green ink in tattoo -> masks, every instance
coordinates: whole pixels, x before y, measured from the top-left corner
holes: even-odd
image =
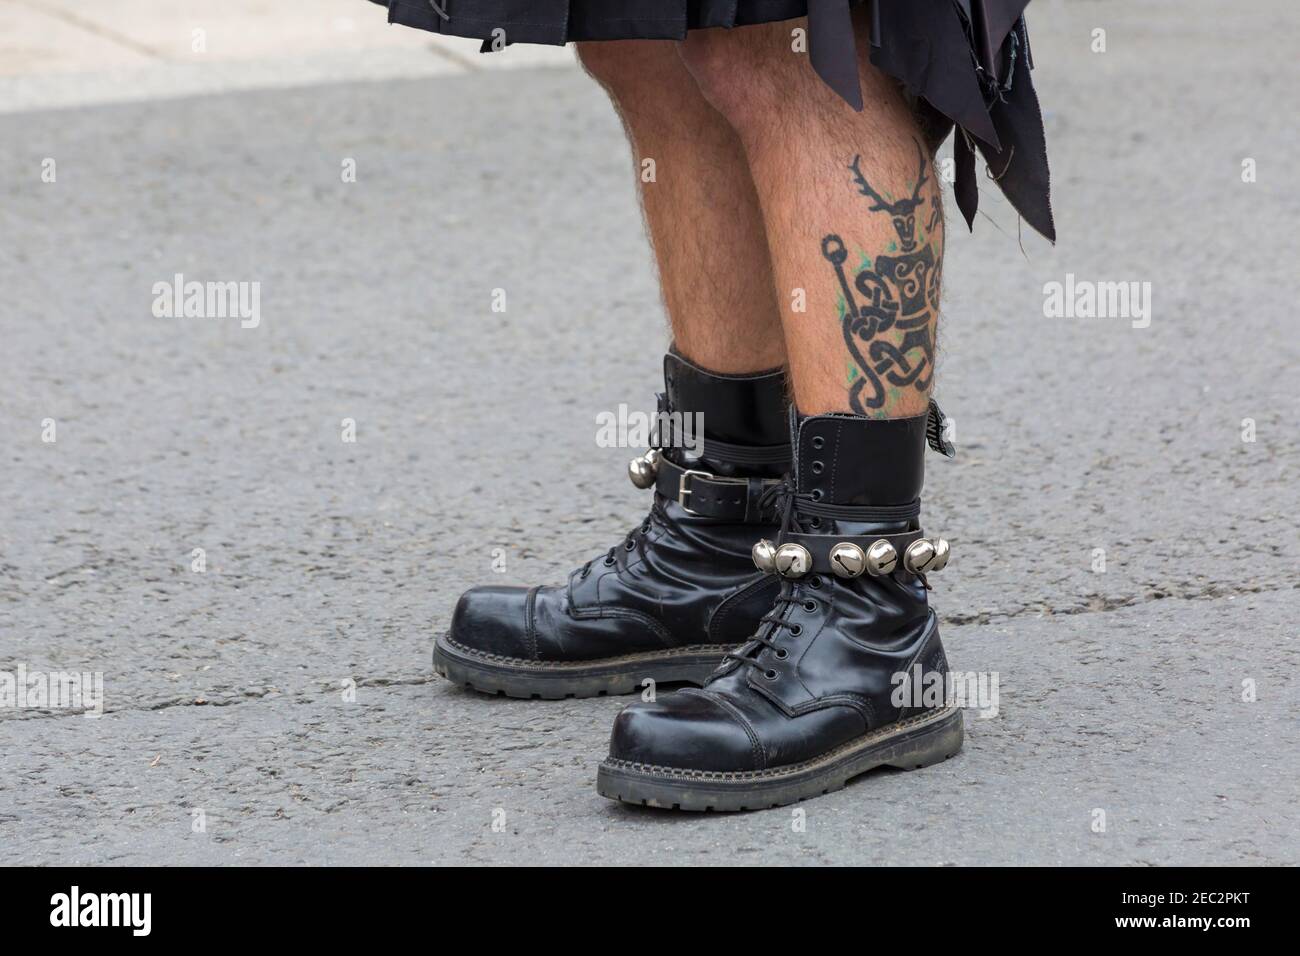
[[[848,351],[850,406],[856,413],[888,418],[892,409],[903,403],[908,386],[925,394],[932,383],[934,361],[933,326],[938,313],[942,254],[941,205],[928,172],[924,146],[916,140],[920,168],[909,195],[895,201],[891,192],[877,193],[862,172],[858,155],[849,166],[860,193],[872,201],[869,212],[887,212],[897,236],[875,258],[858,249],[860,263],[851,277],[846,269],[849,253],[839,235],[829,234],[822,239],[822,255],[834,266],[840,289],[837,310]],[[921,193],[926,183],[931,183],[931,197],[923,200]]]

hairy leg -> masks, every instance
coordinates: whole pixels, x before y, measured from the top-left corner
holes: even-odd
[[[670,42],[635,40],[578,43],[578,56],[589,73],[605,88],[624,122],[636,161],[645,220],[659,268],[661,287],[677,348],[690,359],[715,372],[740,373],[774,368],[785,363],[784,343],[762,215],[741,142],[732,127],[707,103]],[[653,182],[644,174],[646,160],[653,160]]]
[[[803,21],[692,33],[680,51],[706,98],[724,115],[742,140],[763,209],[797,406],[805,414],[844,411],[884,418],[917,416],[926,410],[932,377],[943,247],[942,200],[930,150],[913,112],[893,82],[866,61],[869,43],[864,20],[856,20],[864,110],[856,113],[813,73],[805,55],[791,51],[791,30]],[[806,312],[795,311],[799,289],[805,294]]]

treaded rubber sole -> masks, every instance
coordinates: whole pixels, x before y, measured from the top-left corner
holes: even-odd
[[[739,645],[700,645],[571,663],[537,661],[484,654],[452,642],[445,634],[436,638],[433,653],[433,667],[436,673],[460,685],[479,692],[516,698],[552,700],[626,694],[641,689],[647,677],[657,684],[682,682],[700,685],[716,668],[726,653]]]
[[[603,760],[598,769],[597,790],[602,796],[625,803],[690,811],[741,811],[780,807],[844,788],[850,780],[879,766],[889,766],[904,770],[920,769],[950,758],[961,749],[964,737],[963,714],[959,708],[951,707],[882,728],[818,758],[798,764],[761,771],[725,773],[647,766],[614,759]]]

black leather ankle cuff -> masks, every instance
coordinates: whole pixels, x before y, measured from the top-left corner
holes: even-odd
[[[736,375],[711,372],[691,362],[674,349],[665,355],[664,368],[668,407],[674,412],[703,414],[705,434],[720,442],[751,446],[770,446],[788,444],[790,438],[786,418],[786,377],[783,369]]]

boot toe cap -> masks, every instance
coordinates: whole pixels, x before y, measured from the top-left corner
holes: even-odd
[[[471,589],[463,594],[457,604],[447,636],[451,642],[474,651],[511,658],[531,659],[535,656],[528,632],[528,615],[529,589],[520,587],[486,586]]]
[[[761,752],[743,720],[705,692],[684,689],[651,703],[636,703],[628,706],[616,717],[611,735],[610,758],[631,763],[686,770],[736,772],[760,769]]]

